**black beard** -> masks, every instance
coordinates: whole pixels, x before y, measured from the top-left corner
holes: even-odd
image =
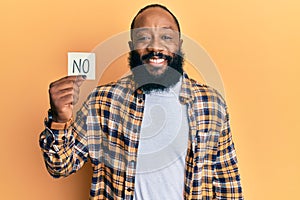
[[[166,70],[163,74],[159,75],[153,75],[148,72],[144,63],[142,62],[141,57],[137,52],[134,50],[129,53],[129,59],[128,57],[130,68],[134,76],[133,77],[138,89],[142,89],[145,93],[149,93],[152,91],[167,91],[171,87],[175,85],[180,79],[183,73],[183,63],[184,61],[182,52],[180,50],[176,53],[175,53],[173,57],[162,54],[156,55],[160,58],[165,58],[168,62],[168,66]],[[147,55],[143,56],[143,60],[149,58],[155,53],[151,52]]]

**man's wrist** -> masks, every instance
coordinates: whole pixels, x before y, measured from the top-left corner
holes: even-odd
[[[52,121],[50,128],[50,129],[57,130],[64,130],[68,128],[71,124],[73,122],[73,118],[70,119],[66,122],[58,122]]]
[[[48,111],[48,116],[45,120],[45,125],[49,128],[53,130],[64,130],[68,128],[71,124],[73,122],[73,118],[72,117],[68,120],[66,122],[62,122],[58,121],[56,117],[54,115],[52,110],[50,108]]]

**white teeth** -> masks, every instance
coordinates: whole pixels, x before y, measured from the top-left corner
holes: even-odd
[[[164,59],[149,59],[150,62],[158,64],[164,62]]]

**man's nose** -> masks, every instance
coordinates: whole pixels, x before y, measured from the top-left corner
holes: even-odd
[[[153,38],[147,47],[147,48],[148,51],[152,51],[156,52],[156,51],[160,52],[164,50],[163,46],[159,38]]]

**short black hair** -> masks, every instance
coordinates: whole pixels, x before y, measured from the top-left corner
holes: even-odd
[[[144,11],[150,8],[153,8],[158,7],[168,12],[169,13],[170,13],[174,20],[176,24],[178,29],[179,35],[181,35],[181,32],[179,22],[173,13],[166,7],[160,4],[152,4],[148,5],[139,10],[139,11],[135,16],[132,21],[131,26],[131,30],[135,29],[134,28],[135,21],[139,14],[140,14]]]

